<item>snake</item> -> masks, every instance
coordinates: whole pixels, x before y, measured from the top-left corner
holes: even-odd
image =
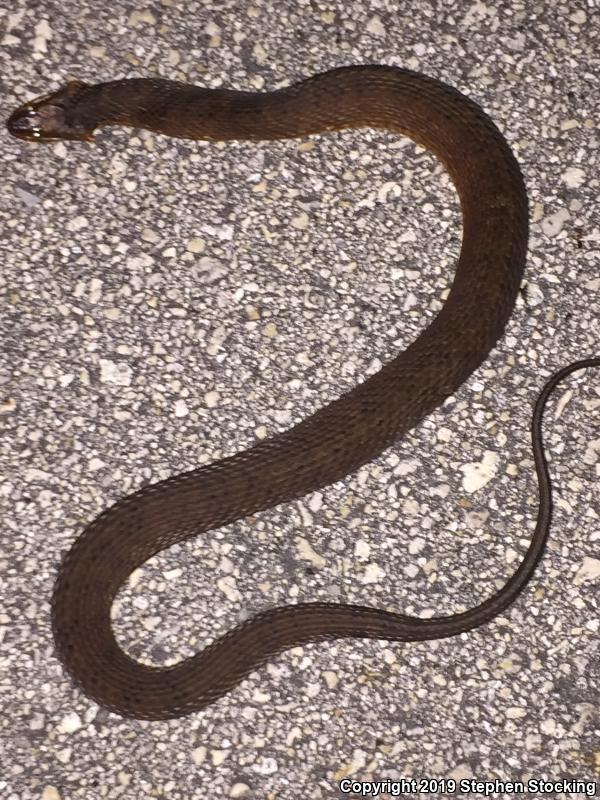
[[[431,152],[444,164],[458,193],[462,214],[462,241],[451,287],[437,315],[412,343],[371,376],[294,426],[233,455],[149,485],[123,497],[88,523],[61,560],[51,601],[52,628],[57,654],[74,683],[95,702],[124,717],[155,720],[174,718],[204,709],[270,659],[288,648],[326,640],[352,638],[413,642],[455,636],[490,622],[516,599],[530,579],[544,551],[552,513],[551,487],[542,441],[542,416],[547,398],[559,382],[576,369],[600,365],[600,358],[582,359],[554,373],[539,396],[532,420],[532,442],[539,487],[538,515],[534,533],[518,567],[504,585],[475,606],[459,613],[424,618],[364,605],[311,601],[269,608],[232,628],[194,655],[169,666],[144,665],[125,652],[116,641],[110,615],[114,598],[132,571],[165,548],[327,486],[373,460],[448,399],[486,358],[501,336],[515,306],[524,271],[528,236],[528,201],[522,172],[503,134],[477,103],[439,79],[395,66],[366,64],[339,67],[272,91],[258,92],[203,87],[155,77],[127,78],[92,84],[72,79],[57,90],[21,104],[6,121],[9,133],[27,142],[94,141],[94,130],[108,125],[141,128],[166,136],[208,141],[290,139],[354,128],[380,129],[408,137]]]

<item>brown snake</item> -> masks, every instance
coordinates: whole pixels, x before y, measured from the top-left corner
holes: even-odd
[[[362,606],[316,602],[273,608],[243,623],[189,659],[167,668],[143,666],[120,649],[111,630],[110,611],[115,595],[131,572],[157,553],[179,542],[335,482],[373,459],[449,397],[482,362],[501,335],[514,306],[524,266],[528,231],[527,199],[519,167],[501,133],[479,107],[456,90],[432,78],[398,68],[382,66],[353,66],[332,70],[286,88],[264,94],[206,89],[159,79],[133,79],[90,85],[73,80],[60,90],[24,104],[8,119],[9,132],[27,141],[90,140],[95,127],[109,125],[140,127],[171,136],[210,140],[290,138],[355,127],[381,128],[407,135],[436,154],[446,166],[459,193],[463,217],[463,239],[452,288],[439,314],[412,344],[370,378],[291,429],[225,459],[144,488],[112,505],[86,528],[63,559],[53,595],[52,620],[58,654],[76,683],[94,700],[120,714],[137,718],[162,719],[180,716],[207,706],[273,655],[289,647],[330,638],[353,637],[414,641],[453,636],[490,621],[514,600],[530,578],[546,543],[551,511],[550,485],[542,447],[541,422],[545,400],[559,380],[577,368],[600,365],[600,358],[569,365],[551,378],[538,401],[533,422],[533,443],[540,489],[540,504],[535,532],[522,562],[505,586],[479,605],[462,613],[424,619]]]

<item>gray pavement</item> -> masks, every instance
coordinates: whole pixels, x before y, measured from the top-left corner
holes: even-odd
[[[73,687],[53,652],[48,603],[59,559],[85,524],[112,501],[137,487],[234,452],[289,426],[361,381],[412,340],[441,305],[460,244],[460,209],[449,179],[432,157],[408,141],[382,132],[357,131],[268,144],[207,145],[116,129],[99,133],[96,145],[31,146],[2,135],[2,197],[0,487],[2,510],[1,601],[0,797],[10,800],[152,799],[345,797],[339,781],[415,780],[402,796],[484,797],[475,781],[503,781],[494,797],[521,796],[508,781],[600,781],[599,659],[600,513],[600,375],[578,373],[558,393],[545,425],[558,506],[548,552],[523,597],[491,625],[455,639],[411,645],[357,641],[308,646],[285,653],[202,713],[160,724],[125,720],[98,707]],[[456,86],[486,108],[510,141],[526,177],[533,222],[524,288],[504,338],[483,365],[443,407],[376,461],[331,487],[163,553],[134,575],[117,602],[115,626],[123,646],[136,657],[158,665],[183,658],[248,615],[286,601],[345,600],[429,615],[461,610],[482,600],[514,571],[533,529],[537,502],[529,435],[531,407],[547,375],[572,360],[600,353],[600,236],[598,209],[598,9],[585,2],[310,2],[132,3],[5,2],[0,9],[2,118],[24,99],[51,90],[70,75],[89,81],[156,74],[211,86],[267,90],[344,63],[388,63],[422,71]],[[585,785],[541,786],[538,797],[585,797]],[[430,779],[456,781],[457,786],[421,783]]]

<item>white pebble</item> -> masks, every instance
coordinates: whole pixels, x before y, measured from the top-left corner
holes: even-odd
[[[82,723],[81,719],[77,713],[73,712],[66,715],[59,724],[58,727],[59,732],[64,733],[72,733],[78,730],[82,727]]]

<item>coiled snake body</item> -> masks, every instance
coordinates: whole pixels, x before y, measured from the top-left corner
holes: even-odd
[[[501,133],[478,106],[454,89],[425,75],[386,66],[355,66],[332,70],[286,88],[262,94],[201,88],[159,79],[119,80],[92,86],[72,81],[59,91],[22,105],[7,121],[10,132],[25,140],[91,139],[94,128],[107,124],[140,127],[172,136],[210,140],[291,138],[333,130],[365,126],[404,133],[434,152],[446,166],[459,192],[463,216],[463,239],[452,288],[438,316],[410,346],[369,379],[291,429],[236,455],[144,488],[114,504],[87,527],[64,558],[55,587],[52,606],[53,629],[58,653],[72,677],[92,699],[123,715],[151,719],[173,718],[203,708],[234,686],[253,669],[283,649],[326,638],[355,637],[410,641],[451,636],[487,622],[509,605],[528,581],[542,552],[550,520],[550,490],[541,443],[540,425],[543,403],[557,381],[572,369],[599,363],[595,358],[566,368],[551,380],[539,401],[534,422],[534,444],[541,496],[538,524],[524,560],[503,588],[478,606],[462,613],[423,619],[362,606],[309,602],[271,609],[238,626],[193,657],[163,669],[138,664],[120,649],[111,630],[110,611],[115,594],[132,571],[152,556],[175,543],[312,491],[339,479],[375,457],[451,395],[483,361],[503,331],[515,303],[525,261],[528,222],[526,193],[518,165]]]

